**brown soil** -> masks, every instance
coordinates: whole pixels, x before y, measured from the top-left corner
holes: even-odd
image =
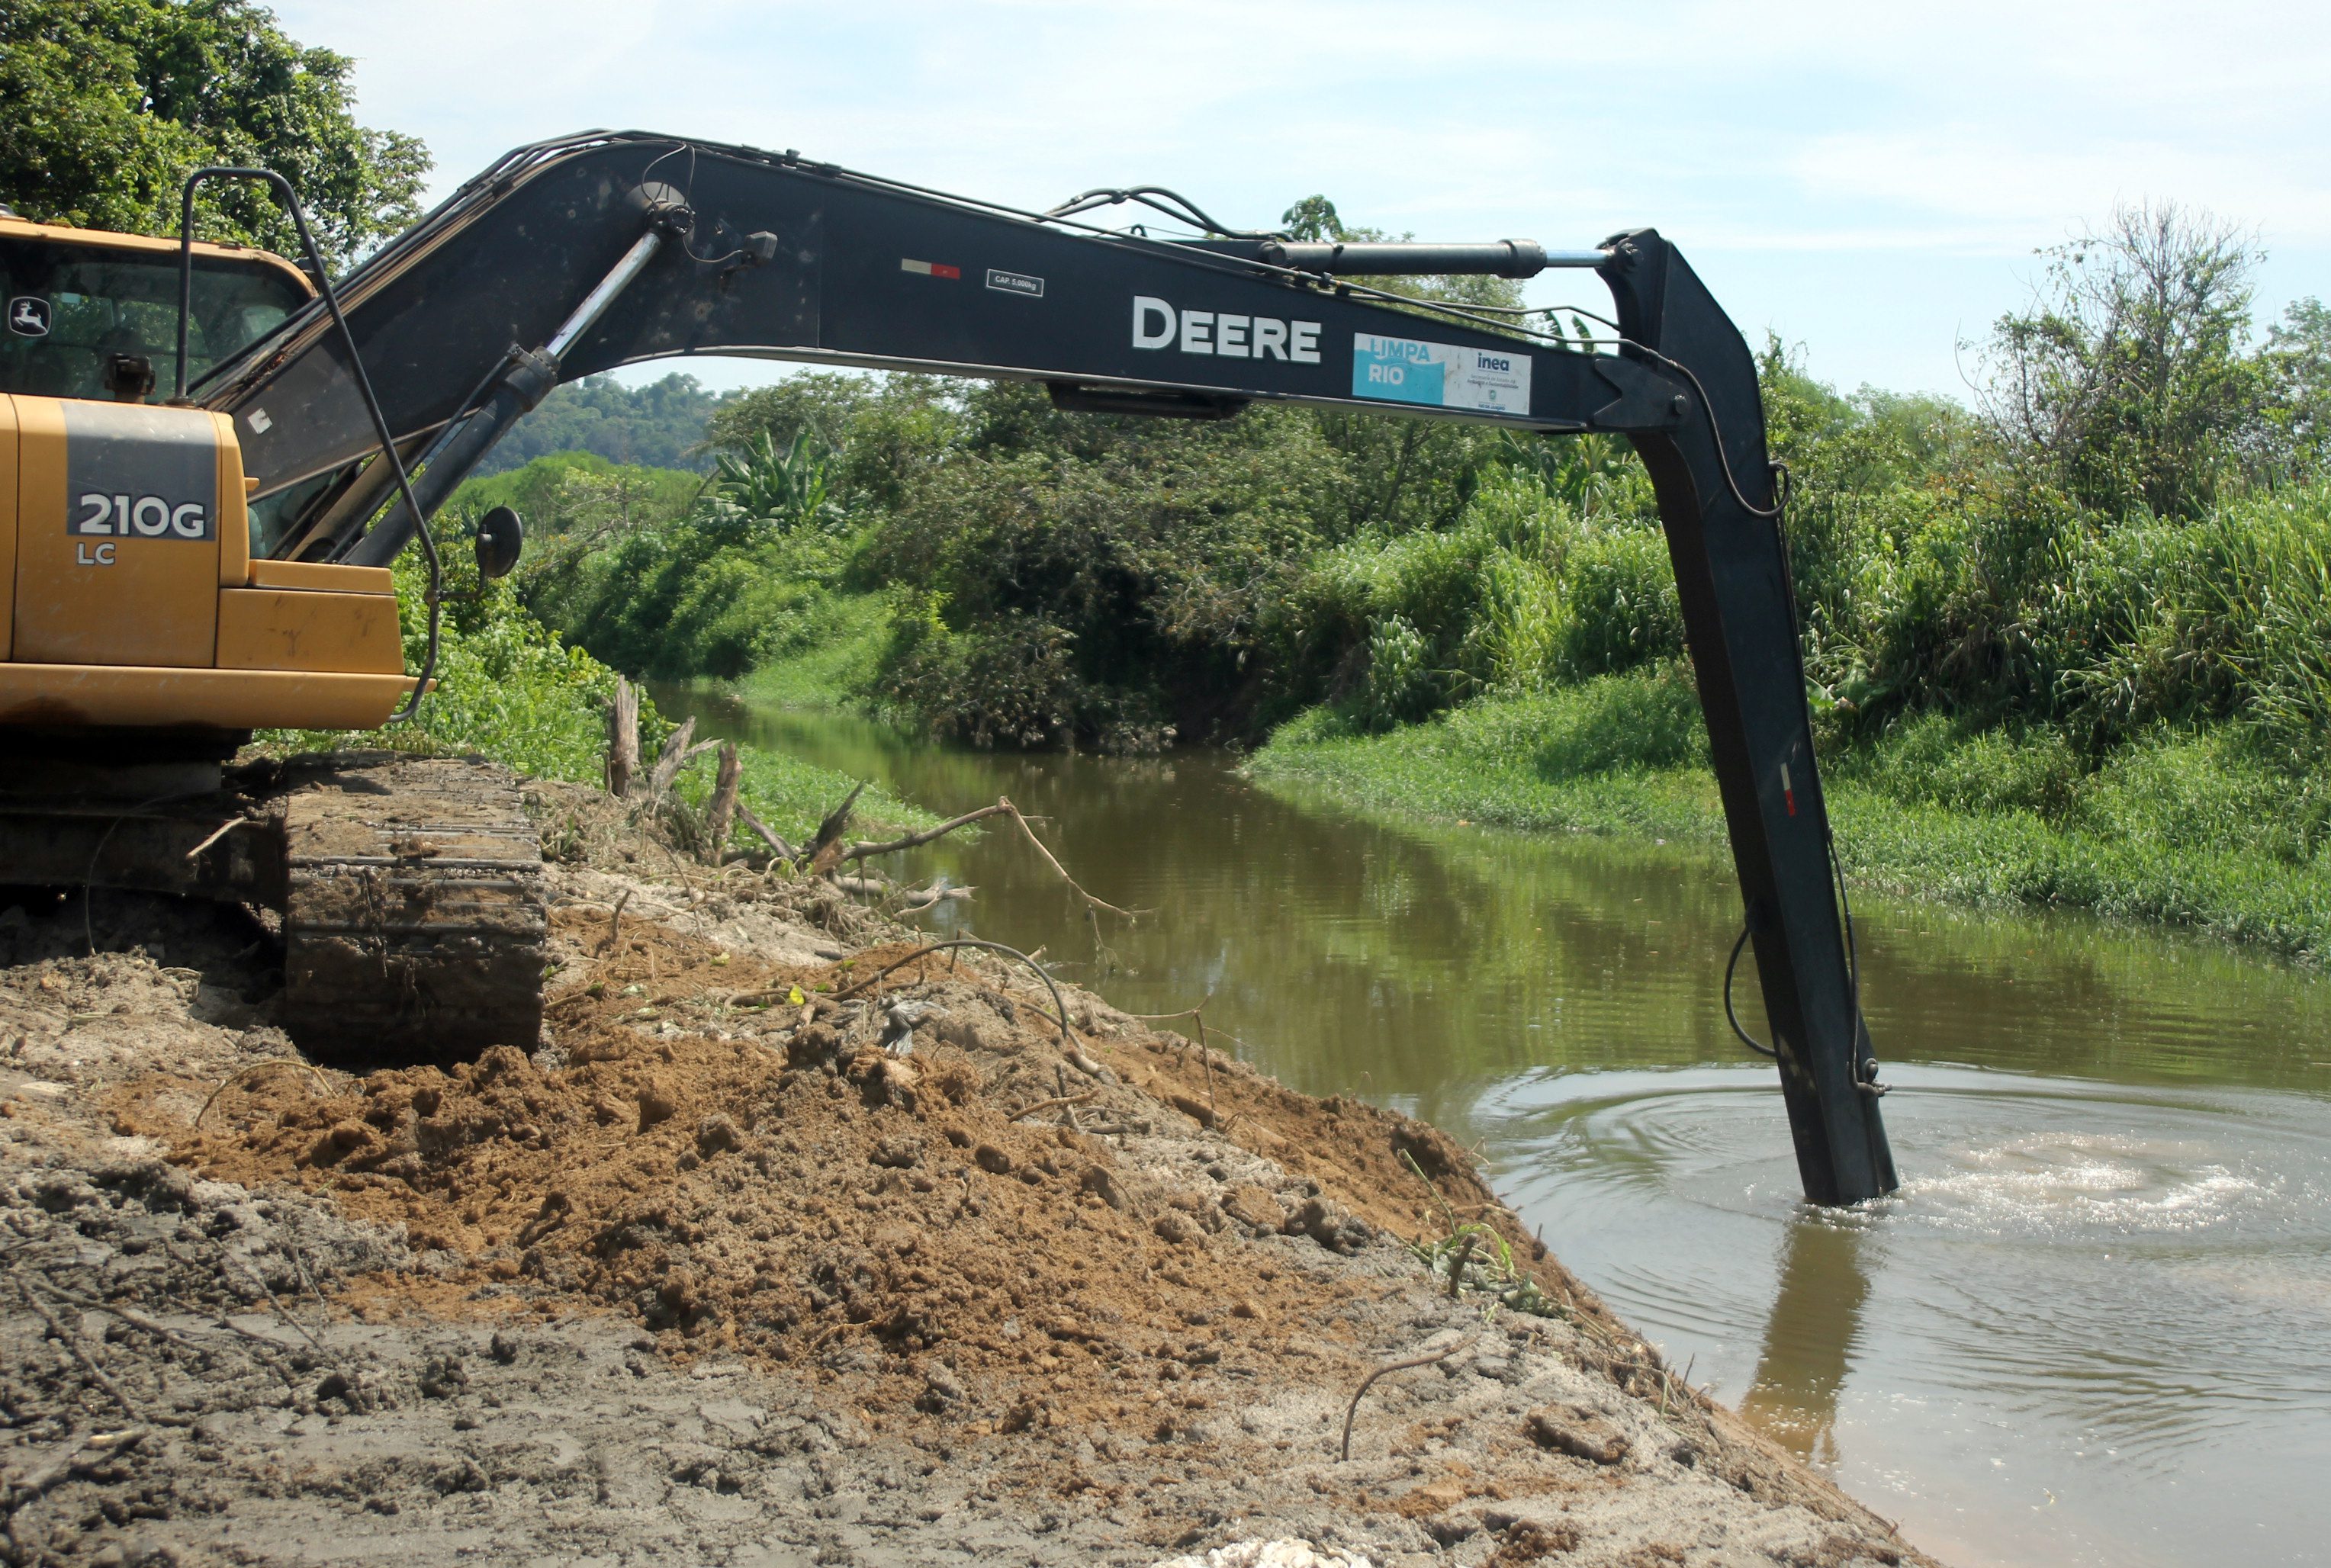
[[[1318,1281],[1215,1245],[1218,1232],[1278,1232],[1316,1199],[1310,1181],[1218,1184],[1210,1198],[1164,1183],[1144,1167],[1139,1133],[1108,1141],[1070,1128],[1064,1106],[1020,1120],[1013,1114],[1070,1090],[1080,1120],[1119,1124],[1179,1117],[1128,1087],[1099,1084],[1065,1062],[1056,1030],[1029,997],[965,965],[933,956],[894,976],[858,1006],[825,1001],[850,972],[737,962],[700,938],[634,924],[622,954],[552,1003],[567,1065],[551,1069],[504,1047],[470,1067],[377,1073],[326,1098],[299,1072],[265,1074],[226,1092],[195,1133],[185,1108],[213,1086],[159,1078],[129,1086],[115,1103],[118,1131],[170,1139],[176,1157],[214,1179],[328,1193],[349,1215],[394,1225],[456,1265],[428,1288],[509,1281],[543,1315],[589,1306],[633,1316],[674,1353],[730,1348],[782,1365],[860,1335],[883,1353],[853,1390],[862,1408],[911,1421],[949,1415],[965,1401],[995,1427],[1127,1420],[1156,1395],[1157,1365],[1259,1363],[1321,1307]],[[1389,1118],[1355,1109],[1343,1117],[1226,1069],[1216,1087],[1225,1117],[1238,1107],[1249,1140],[1276,1147],[1363,1117],[1375,1121],[1384,1183],[1397,1183]],[[1177,1086],[1185,1064],[1155,1036],[1127,1046],[1082,1034],[1082,1045],[1137,1080]],[[1343,1179],[1310,1221],[1338,1240],[1352,1210],[1386,1223],[1395,1205],[1362,1200],[1346,1170],[1314,1160]],[[904,997],[937,1004],[909,1057],[881,1050],[882,1004]],[[1460,1160],[1429,1128],[1401,1129],[1448,1165]],[[604,923],[566,917],[566,935],[604,940]],[[853,963],[867,971],[909,949],[875,948]],[[1468,1174],[1451,1183],[1469,1205],[1489,1201]],[[730,998],[775,991],[776,1006],[737,1008]],[[393,1304],[402,1283],[382,1281],[374,1301]]]
[[[579,1305],[621,1310],[659,1333],[665,1349],[737,1349],[773,1364],[863,1335],[885,1353],[857,1394],[865,1409],[928,1416],[967,1398],[1002,1430],[1037,1421],[1125,1421],[1156,1396],[1156,1365],[1197,1360],[1253,1365],[1281,1350],[1289,1330],[1318,1314],[1322,1285],[1215,1242],[1222,1233],[1306,1235],[1351,1251],[1380,1231],[1413,1235],[1450,1206],[1514,1227],[1447,1136],[1424,1125],[1355,1102],[1320,1102],[1171,1038],[1110,1025],[1088,1003],[1080,1052],[1109,1066],[1118,1084],[1099,1083],[1070,1065],[1050,1012],[983,956],[969,960],[934,954],[841,1003],[827,999],[913,946],[871,948],[845,965],[794,967],[739,961],[707,940],[633,923],[620,955],[574,963],[606,942],[606,923],[563,915],[572,968],[585,969],[551,1001],[566,1065],[551,1069],[504,1047],[471,1066],[373,1074],[327,1098],[297,1071],[259,1075],[221,1095],[196,1131],[189,1107],[211,1083],[150,1078],[116,1098],[119,1132],[168,1139],[174,1157],[214,1179],[330,1193],[351,1216],[404,1227],[413,1245],[446,1255],[448,1283],[523,1282],[521,1296],[547,1316]],[[1171,1170],[1173,1149],[1145,1131],[1160,1122],[1214,1122],[1237,1147],[1267,1156],[1281,1169]],[[909,1056],[885,1053],[878,1041],[888,1004],[907,998],[934,1007]],[[1594,1312],[1583,1289],[1550,1261],[1537,1265],[1549,1289]],[[1068,1124],[1143,1127],[1107,1139]]]

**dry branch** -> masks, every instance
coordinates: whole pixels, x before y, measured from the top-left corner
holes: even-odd
[[[1006,1120],[1018,1121],[1048,1110],[1078,1105],[1096,1098],[1099,1090],[1087,1090],[1077,1093],[1061,1095],[1037,1101],[1011,1115]]]
[[[692,740],[697,719],[691,715],[666,737],[651,774],[650,782],[650,798],[661,795],[669,786],[678,771],[678,758],[688,750]]]
[[[866,781],[858,781],[845,798],[821,823],[816,834],[805,851],[813,873],[822,875],[832,870],[842,858],[839,847],[841,836],[846,830],[852,809],[866,785]]]
[[[918,847],[962,828],[994,816],[1004,815],[1012,818],[1044,860],[1087,906],[1089,911],[1105,910],[1128,921],[1137,919],[1139,912],[1122,908],[1093,896],[1075,879],[1035,834],[1025,815],[1006,797],[1001,797],[993,804],[977,808],[935,826],[887,841],[857,843],[835,858],[836,864],[847,860],[863,860]]]
[[[1205,1028],[1203,1016],[1204,1003],[1193,1011],[1199,1031],[1199,1048],[1208,1101],[1208,1107],[1213,1122],[1219,1122],[1219,1112],[1216,1106],[1214,1083],[1211,1062],[1212,1052],[1207,1043]]]
[[[238,817],[228,820],[192,849],[186,852],[185,859],[190,861],[197,859],[205,851],[235,828],[245,825],[247,819]]]
[[[1073,879],[1036,835],[1023,814],[1005,798],[998,802],[1018,823],[1030,842],[1069,886],[1091,908],[1107,910],[1128,921],[1137,919],[1137,912],[1122,908],[1093,896]]]
[[[680,772],[699,756],[721,744],[715,739],[691,745],[696,721],[691,715],[665,741],[652,771],[650,782],[651,800],[659,799],[671,789]]]
[[[1470,1335],[1433,1353],[1382,1365],[1373,1370],[1356,1391],[1347,1411],[1339,1454],[1339,1462],[1348,1460],[1352,1430],[1358,1404],[1373,1383],[1391,1373],[1435,1364],[1473,1343]]]
[[[1063,1047],[1063,1055],[1069,1064],[1086,1075],[1102,1083],[1113,1084],[1118,1081],[1115,1075],[1106,1067],[1087,1054],[1072,1041]]]
[[[935,884],[905,895],[909,901],[900,906],[897,912],[901,915],[919,914],[935,908],[942,902],[968,901],[973,899],[976,889],[970,886],[939,886]]]
[[[782,838],[767,827],[741,798],[737,803],[737,816],[747,829],[763,841],[777,859],[790,862],[797,858],[796,851]]]
[[[1015,812],[1007,801],[1000,800],[995,803],[979,808],[928,829],[883,842],[861,842],[853,845],[839,857],[840,860],[862,860],[918,847],[965,826],[994,815]]]
[[[81,1342],[77,1334],[69,1329],[43,1299],[40,1294],[27,1280],[18,1279],[20,1296],[89,1375],[92,1383],[103,1391],[135,1421],[144,1421],[147,1419],[141,1408],[132,1401]]]

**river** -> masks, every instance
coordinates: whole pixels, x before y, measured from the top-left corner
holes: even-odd
[[[1717,992],[1740,908],[1727,866],[1709,851],[1384,820],[1240,778],[1232,757],[1196,752],[1140,761],[936,751],[854,719],[746,708],[709,693],[659,691],[667,712],[883,784],[940,813],[1011,796],[1097,896],[1148,913],[1136,925],[1091,924],[1052,873],[1008,830],[902,856],[898,876],[944,874],[976,891],[925,921],[1034,950],[1129,1012],[1164,1013],[1203,1003],[1209,1038],[1296,1088],[1356,1094],[1432,1120],[1479,1152],[1493,1183],[1566,1263],[1690,1374],[1956,1568],[2317,1563],[2331,1554],[2331,981],[2208,945],[2088,921],[1860,898],[1865,1004],[1893,1092],[1885,1104],[1904,1189],[1867,1212],[1829,1216],[1803,1207],[1774,1073],[1731,1041]],[[1742,1017],[1762,1022],[1746,978]]]

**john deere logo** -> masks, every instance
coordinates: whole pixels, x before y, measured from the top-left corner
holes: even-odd
[[[31,337],[44,337],[52,330],[49,303],[45,299],[35,296],[16,296],[8,300],[7,321],[10,331],[15,335]]]

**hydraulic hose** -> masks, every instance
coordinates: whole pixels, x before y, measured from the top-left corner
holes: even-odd
[[[195,192],[200,184],[210,178],[250,179],[267,183],[276,190],[291,216],[322,299],[347,350],[350,372],[407,509],[414,516],[423,515],[414,499],[412,484],[362,361],[357,342],[343,311],[302,207],[288,180],[273,170],[209,165],[193,171],[183,185],[180,259],[180,292],[174,402],[186,402],[192,289],[192,235]],[[423,537],[430,580],[428,633],[423,665],[407,701],[388,721],[394,723],[412,718],[429,688],[439,651],[442,624],[442,565],[433,539],[423,531]]]

